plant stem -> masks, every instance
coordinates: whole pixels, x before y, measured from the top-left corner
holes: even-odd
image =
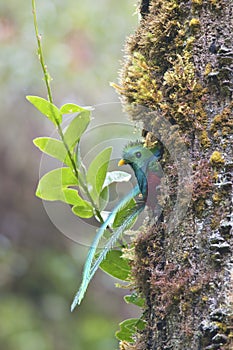
[[[50,103],[53,103],[53,99],[52,94],[50,83],[51,78],[44,60],[43,52],[41,42],[41,37],[38,30],[38,24],[37,20],[36,9],[35,0],[32,0],[32,10],[34,23],[34,27],[37,41],[38,51],[38,55],[39,59],[42,69],[46,86],[48,95],[48,99]],[[58,119],[54,118],[55,119],[58,132],[65,147],[69,158],[71,162],[74,173],[80,185],[84,190],[93,207],[96,215],[102,224],[104,221],[99,210],[93,200],[85,184],[81,179],[74,159],[72,155],[64,137],[64,134],[60,124],[57,120]]]
[[[38,30],[37,17],[36,13],[36,9],[35,0],[32,0],[32,11],[33,15],[34,25],[36,36],[38,48],[38,52],[39,60],[40,61],[44,76],[47,90],[48,94],[48,99],[50,103],[53,103],[52,92],[51,93],[50,81],[50,77],[48,72],[47,67],[45,64],[43,54],[41,42],[41,37]]]

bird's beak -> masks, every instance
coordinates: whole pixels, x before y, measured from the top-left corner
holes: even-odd
[[[118,162],[118,166],[122,166],[126,164],[126,161],[123,159],[122,159]]]

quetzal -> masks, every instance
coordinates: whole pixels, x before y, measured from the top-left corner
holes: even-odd
[[[83,298],[89,283],[99,266],[122,233],[129,228],[140,213],[145,207],[147,205],[152,208],[156,208],[156,187],[159,185],[161,177],[161,168],[158,161],[161,157],[163,152],[161,144],[159,142],[155,142],[150,148],[146,147],[144,142],[139,141],[135,142],[131,142],[124,147],[122,158],[117,165],[121,166],[127,164],[132,167],[138,183],[120,202],[113,210],[106,220],[99,229],[89,249],[83,272],[83,276],[81,285],[75,297],[71,306],[71,311],[73,311],[77,304],[80,304]],[[99,243],[105,232],[107,230],[111,227],[118,212],[125,207],[127,208],[127,204],[133,200],[131,199],[135,199],[134,205],[129,208],[125,213],[123,221],[116,227],[110,229],[111,235],[104,246],[100,253],[96,254]]]

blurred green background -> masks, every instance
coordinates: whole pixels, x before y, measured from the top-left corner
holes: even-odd
[[[33,195],[38,181],[41,153],[31,144],[34,137],[50,135],[52,127],[48,121],[39,115],[25,99],[27,94],[47,97],[41,70],[36,54],[36,47],[30,1],[20,0],[7,0],[0,3],[0,107],[0,165],[1,169],[0,196],[0,348],[6,350],[92,350],[117,349],[117,343],[113,336],[118,327],[118,323],[124,319],[136,315],[138,311],[126,305],[121,297],[127,292],[115,288],[113,280],[101,272],[97,273],[80,308],[71,315],[69,308],[74,294],[80,282],[81,270],[87,250],[62,235],[49,219],[40,200]],[[37,0],[38,19],[46,61],[53,79],[52,86],[55,103],[59,105],[70,101],[82,105],[91,105],[119,101],[116,93],[109,85],[110,81],[117,82],[125,39],[136,28],[135,0],[84,0]]]

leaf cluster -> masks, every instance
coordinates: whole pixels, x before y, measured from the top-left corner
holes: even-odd
[[[94,216],[98,221],[103,221],[101,212],[105,207],[108,202],[109,187],[112,183],[127,181],[130,179],[130,175],[121,171],[116,171],[108,172],[108,166],[110,161],[112,149],[111,147],[106,148],[98,154],[91,162],[87,170],[80,156],[80,141],[91,120],[90,116],[91,110],[70,103],[63,105],[60,109],[52,103],[40,97],[34,96],[27,96],[28,101],[45,116],[57,127],[61,139],[46,137],[40,137],[33,140],[34,144],[44,153],[60,161],[62,166],[47,173],[40,179],[36,191],[36,195],[43,200],[52,201],[61,201],[70,205],[74,214],[82,218],[90,218]],[[119,250],[110,250],[102,262],[100,266],[102,270],[114,277],[124,281],[128,280],[131,270],[128,259],[122,257],[122,252]],[[142,329],[145,323],[140,319],[130,319],[120,323],[120,331],[116,332],[116,337],[121,340],[132,341],[132,336],[137,329]],[[112,228],[116,229],[135,206],[135,202],[132,198],[127,204],[122,207],[117,213],[112,224]],[[134,293],[125,297],[125,301],[141,307],[145,302]],[[75,114],[67,128],[63,131],[61,126],[64,115]]]
[[[53,170],[45,174],[40,180],[36,191],[36,195],[43,200],[52,201],[61,201],[70,205],[74,214],[82,218],[90,218],[94,216],[103,223],[101,212],[107,204],[109,187],[114,182],[129,181],[129,175],[121,171],[107,172],[112,150],[113,148],[109,147],[100,152],[92,161],[88,169],[84,165],[80,156],[80,151],[79,147],[81,138],[90,123],[90,118],[91,110],[71,103],[63,105],[60,109],[52,103],[40,97],[34,96],[27,96],[28,101],[31,103],[57,127],[61,139],[46,137],[40,137],[33,140],[34,144],[44,153],[58,160],[62,163],[62,167]],[[71,114],[75,114],[72,120],[63,132],[61,125],[63,117]]]

